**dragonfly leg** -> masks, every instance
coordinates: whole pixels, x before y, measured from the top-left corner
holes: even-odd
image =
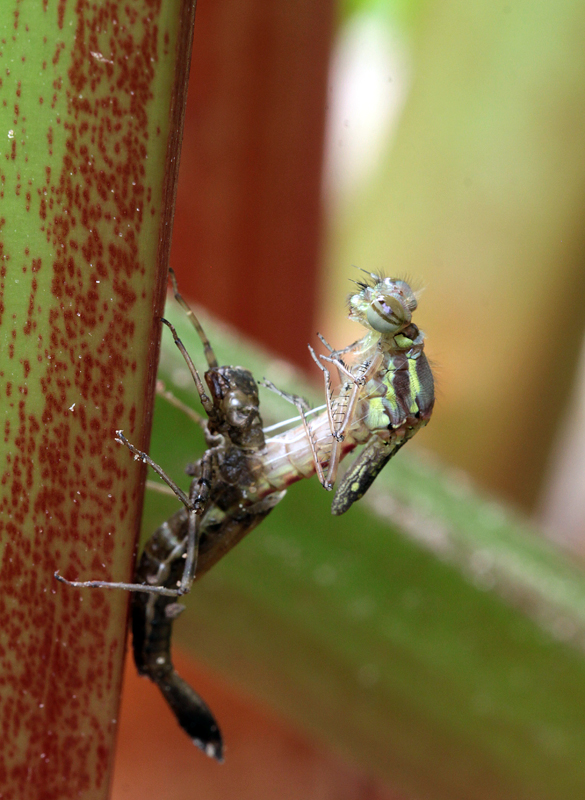
[[[326,476],[321,467],[318,471],[320,481],[326,490],[332,490],[341,457],[341,443],[344,438],[344,432],[350,420],[347,410],[346,401],[343,397],[338,398],[334,406],[330,372],[317,356],[311,346],[308,347],[315,362],[324,373],[327,408],[330,429],[333,440]],[[342,366],[344,372],[349,376],[354,384],[353,393],[357,393],[358,388],[355,384],[355,379],[353,375],[339,358],[329,358],[323,355],[321,358],[335,364],[339,371]]]
[[[211,416],[215,411],[213,403],[205,391],[204,386],[194,364],[183,343],[179,337],[175,328],[167,319],[161,317],[161,321],[170,329],[177,347],[180,351],[194,380],[202,404],[207,414]]]
[[[349,371],[341,356],[346,354],[361,346],[362,344],[362,340],[357,340],[351,344],[341,349],[334,349],[320,333],[317,333],[318,337],[324,345],[329,350],[330,358],[323,356],[321,357],[329,360],[336,365],[340,382],[343,382],[343,374],[348,375]]]
[[[313,461],[318,478],[322,485],[329,491],[333,486],[327,484],[323,467],[319,458],[310,424],[306,416],[306,412],[311,410],[309,405],[305,399],[299,396],[285,392],[279,389],[271,382],[265,379],[261,382],[265,387],[292,403],[297,409],[301,418],[310,448]]]
[[[264,379],[257,382],[271,391],[291,403],[298,409],[301,407],[306,412],[311,411],[312,410],[309,404],[305,399],[298,395],[286,392],[278,388],[270,380]]]
[[[198,319],[178,290],[178,286],[175,274],[173,269],[169,267],[169,273],[173,288],[174,296],[177,301],[182,307],[196,330],[204,346],[205,355],[210,369],[218,368],[218,363],[214,351]]]
[[[189,494],[190,507],[188,509],[188,527],[186,541],[186,551],[185,564],[179,588],[180,595],[190,591],[192,585],[196,575],[199,545],[199,524],[201,516],[209,503],[214,469],[215,449],[213,448],[206,451],[201,459],[200,475],[192,481]]]
[[[338,363],[337,359],[333,359],[326,356],[321,356],[322,359],[338,364],[338,369],[343,367],[353,386],[347,402],[343,419],[337,430],[339,441],[343,440],[347,428],[353,420],[354,415],[360,389],[375,375],[380,368],[384,357],[382,350],[378,348],[370,362],[361,366],[365,368],[361,374],[355,375],[348,370],[342,362]]]
[[[340,356],[349,352],[353,350],[357,346],[362,344],[361,340],[357,340],[351,344],[341,349],[334,349],[327,341],[322,334],[318,333],[317,334],[318,337],[324,345],[329,351],[331,356],[334,357]]]
[[[116,441],[126,446],[134,456],[135,459],[147,464],[157,473],[170,488],[188,510],[191,504],[189,498],[186,494],[160,466],[153,461],[149,455],[144,452],[139,450],[126,439],[121,429],[116,432]]]
[[[336,439],[336,431],[339,426],[334,419],[334,413],[332,405],[332,391],[331,376],[329,371],[322,363],[311,346],[309,345],[310,354],[317,365],[322,371],[324,375],[327,409],[331,433],[331,435]]]
[[[163,584],[167,578],[170,566],[173,561],[185,557],[185,540],[178,545],[174,547],[166,558],[159,561],[156,574],[144,576],[148,582],[142,583],[130,583],[95,580],[83,581],[71,581],[60,575],[57,570],[53,576],[60,582],[76,588],[118,589],[152,595],[160,595],[175,598],[186,593],[183,589],[183,580],[177,584],[177,588],[172,588]],[[147,544],[147,548],[152,541],[156,541],[160,529],[158,529]]]
[[[196,568],[199,533],[199,519],[209,499],[214,455],[213,450],[209,450],[203,455],[200,478],[192,481],[189,496],[166,474],[164,470],[145,453],[137,449],[127,440],[122,431],[117,431],[116,440],[127,447],[136,459],[148,464],[165,482],[186,508],[188,513],[188,531],[185,543],[181,546],[185,553],[185,564],[181,580],[176,589],[156,584],[142,584],[93,580],[85,581],[71,581],[61,576],[57,570],[53,575],[58,581],[77,588],[109,588],[175,597],[188,593],[192,585]],[[177,554],[173,552],[172,559],[178,558]]]
[[[72,587],[82,588],[118,589],[133,592],[138,592],[162,595],[172,597],[177,597],[185,593],[177,589],[172,589],[162,586],[117,582],[93,580],[87,581],[72,581],[67,579],[60,575],[59,571],[55,571],[54,576],[58,581]]]
[[[342,411],[343,417],[337,429],[337,434],[334,439],[326,477],[327,484],[331,487],[335,482],[341,457],[341,449],[340,444],[344,439],[346,430],[350,427],[353,422],[360,392],[362,388],[379,369],[384,357],[382,350],[378,348],[373,358],[361,375],[355,376],[348,370],[348,376],[351,380],[353,385],[345,406]],[[323,359],[337,364],[337,360],[321,355]],[[345,371],[345,365],[340,361],[338,368],[342,365]]]
[[[321,359],[335,365],[341,375],[345,375],[351,382],[360,386],[363,386],[366,381],[363,376],[356,376],[337,355],[333,356],[320,355]]]

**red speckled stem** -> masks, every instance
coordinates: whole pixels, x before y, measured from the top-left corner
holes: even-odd
[[[113,438],[118,427],[141,449],[148,443],[169,248],[194,14],[193,0],[99,0],[5,0],[0,7],[0,429],[3,436],[0,459],[0,799],[25,800],[107,797],[125,643],[127,594],[112,592],[83,592],[57,583],[52,576],[57,569],[70,578],[130,579],[142,500],[144,471]]]

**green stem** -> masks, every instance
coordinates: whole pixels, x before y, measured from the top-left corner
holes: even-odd
[[[2,260],[0,291],[0,394],[4,398],[0,534],[1,564],[0,713],[6,736],[0,759],[0,786],[4,797],[29,798],[43,798],[107,797],[125,643],[127,596],[121,593],[82,594],[53,580],[56,569],[68,577],[130,578],[146,473],[113,439],[119,427],[141,448],[148,444],[162,305],[168,259],[179,148],[191,46],[194,4],[191,0],[136,0],[132,3],[40,2],[11,0],[0,7],[2,84],[1,194]]]

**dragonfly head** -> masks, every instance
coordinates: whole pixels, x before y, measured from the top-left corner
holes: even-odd
[[[411,323],[412,314],[417,306],[417,301],[414,293],[406,281],[398,279],[380,277],[371,273],[372,283],[358,282],[359,292],[349,297],[350,318],[358,321],[363,325],[383,335],[388,335],[392,336],[401,331]]]
[[[264,446],[264,437],[262,421],[260,416],[258,390],[256,382],[250,372],[240,367],[219,367],[206,371],[205,378],[211,393],[214,407],[217,412],[214,420],[210,416],[210,430],[224,435],[236,446],[243,449],[255,450]]]

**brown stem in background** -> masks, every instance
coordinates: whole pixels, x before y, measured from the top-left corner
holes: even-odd
[[[322,239],[322,167],[330,53],[337,6],[331,1],[298,0],[288,4],[279,0],[215,0],[200,4],[194,40],[193,69],[190,82],[172,258],[182,292],[283,357],[307,369],[313,364],[305,345],[315,337]]]

